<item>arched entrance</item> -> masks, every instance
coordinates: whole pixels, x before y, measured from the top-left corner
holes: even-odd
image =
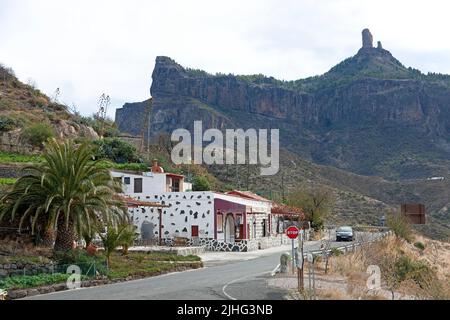
[[[228,214],[230,215],[227,215],[225,223],[225,228],[224,232],[225,242],[234,244],[235,242],[235,220],[232,214]]]

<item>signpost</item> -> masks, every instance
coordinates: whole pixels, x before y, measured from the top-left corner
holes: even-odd
[[[305,231],[303,228],[300,233],[299,240],[298,254],[301,257],[299,262],[297,266],[297,273],[298,287],[298,291],[303,294],[304,288],[304,247],[305,235]]]
[[[295,271],[296,263],[295,259],[296,255],[295,250],[295,239],[297,239],[299,235],[300,231],[297,227],[293,226],[291,226],[286,230],[286,234],[292,241],[292,269],[294,273]]]

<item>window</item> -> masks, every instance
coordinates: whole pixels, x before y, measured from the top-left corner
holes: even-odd
[[[265,219],[263,219],[262,224],[262,228],[263,228],[262,232],[263,232],[262,236],[265,237],[269,236],[268,235],[267,228],[267,220]]]
[[[135,178],[134,181],[134,193],[142,193],[143,191],[143,179],[141,178]]]
[[[176,179],[174,180],[173,178],[172,183],[172,190],[170,191],[175,192],[180,192],[180,180]]]
[[[127,185],[131,185],[131,178],[129,177],[125,177],[124,180],[124,184]]]

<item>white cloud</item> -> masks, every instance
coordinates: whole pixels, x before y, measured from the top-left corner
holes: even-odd
[[[450,23],[447,17],[449,6],[446,1],[386,1],[337,0],[269,1],[202,1],[86,0],[0,0],[0,61],[14,68],[22,81],[32,77],[42,90],[50,94],[58,87],[62,90],[61,100],[69,104],[75,103],[84,114],[95,113],[98,97],[104,92],[110,94],[114,103],[111,113],[124,102],[140,101],[148,98],[155,56],[169,55],[183,65],[215,72],[242,74],[262,73],[282,79],[296,79],[325,72],[339,61],[355,53],[360,48],[360,31],[368,26],[377,40],[381,40],[384,46],[407,65],[415,66],[422,70],[450,73],[450,60],[444,59],[450,51],[450,42],[446,41]]]

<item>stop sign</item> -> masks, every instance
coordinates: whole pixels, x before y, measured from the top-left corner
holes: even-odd
[[[286,230],[286,234],[290,239],[294,239],[298,238],[300,231],[297,227],[293,226],[291,226]]]

